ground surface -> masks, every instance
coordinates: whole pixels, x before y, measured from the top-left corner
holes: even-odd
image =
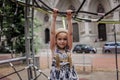
[[[84,68],[78,65],[74,67],[76,67],[77,74],[78,72],[78,76],[80,79],[78,80],[117,80],[116,71],[116,66],[115,62],[116,64],[115,54],[83,54],[85,55],[81,54],[74,54],[72,55],[73,59],[73,61],[76,65],[76,63],[80,63],[85,61],[88,62],[86,61],[91,61],[92,63],[91,65],[93,66],[92,71],[91,73],[91,67],[88,66],[88,68],[87,66],[84,72]],[[44,54],[41,54],[37,56],[40,56],[39,60],[40,62],[40,68],[43,72],[44,73],[48,76],[49,76],[50,69],[48,68],[51,67],[47,64],[50,64],[50,55],[46,54],[42,55]],[[14,71],[11,67],[1,67],[0,70],[0,77],[4,76],[2,75],[8,75],[6,74],[10,73]],[[20,80],[20,78],[16,75],[18,74],[13,74],[15,75],[12,75],[6,78],[0,79],[1,80]],[[26,70],[19,72],[19,73],[22,79],[23,80],[28,80],[27,77],[28,79],[27,74],[27,70]],[[25,65],[18,65],[14,67],[18,70],[22,69],[26,67]],[[41,76],[39,76],[38,80],[47,80],[47,78],[43,75],[41,73]],[[118,63],[118,69],[120,69],[120,54],[118,54],[118,61],[117,59]],[[11,58],[7,56],[7,58],[5,54],[2,58],[2,59],[9,58]],[[118,76],[119,78],[120,80],[120,75]],[[1,59],[1,55],[0,57]]]

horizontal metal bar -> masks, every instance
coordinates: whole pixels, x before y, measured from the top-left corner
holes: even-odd
[[[20,57],[18,58],[14,58],[5,60],[1,60],[0,63],[1,64],[10,63],[8,62],[13,62],[17,61],[24,60],[27,58],[25,57]]]

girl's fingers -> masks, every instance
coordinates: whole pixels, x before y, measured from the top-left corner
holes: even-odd
[[[67,10],[67,14],[70,14],[68,15],[72,14],[72,10]]]
[[[72,17],[72,10],[67,10],[67,18],[69,21]]]

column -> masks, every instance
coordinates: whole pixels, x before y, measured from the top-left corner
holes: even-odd
[[[89,29],[90,31],[89,26],[89,22],[85,22],[84,24],[85,30],[85,35],[89,35]],[[86,16],[86,18],[87,18],[87,17]]]
[[[114,11],[113,18],[113,20],[118,21],[120,21],[120,11],[119,10],[115,10],[117,11]],[[120,26],[119,24],[115,24],[116,30],[116,32],[119,32],[120,30],[119,26]],[[118,1],[115,1],[114,3],[114,7],[117,7],[115,6],[119,5]]]

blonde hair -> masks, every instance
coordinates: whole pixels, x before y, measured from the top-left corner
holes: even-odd
[[[55,33],[56,37],[57,35],[58,34],[62,32],[67,33],[68,33],[68,30],[67,30],[63,28],[58,28]]]

